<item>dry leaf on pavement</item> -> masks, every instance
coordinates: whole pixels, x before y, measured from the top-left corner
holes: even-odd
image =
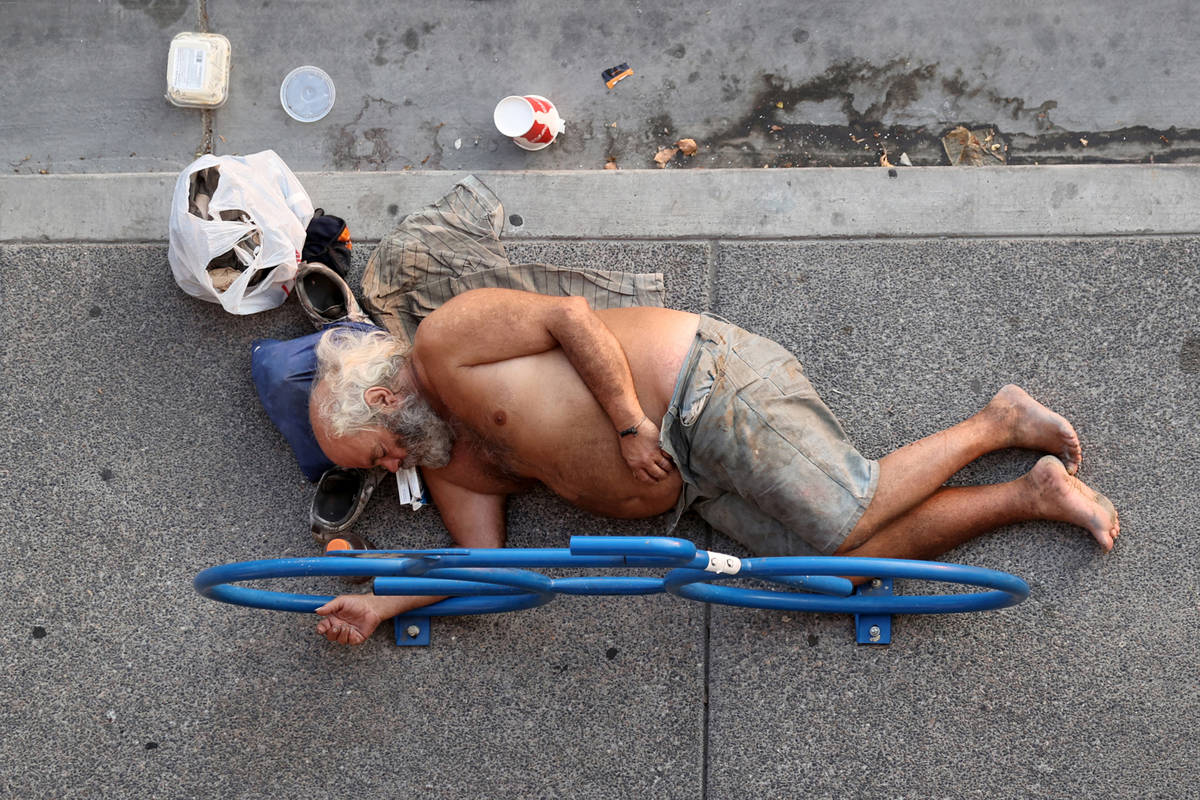
[[[943,136],[942,141],[946,153],[952,165],[980,166],[985,163],[985,156],[989,156],[1002,163],[1006,163],[1004,148],[999,141],[984,147],[995,138],[994,130],[980,130],[972,131],[962,126],[958,126]]]

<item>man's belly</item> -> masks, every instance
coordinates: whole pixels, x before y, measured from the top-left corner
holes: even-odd
[[[493,453],[510,473],[538,480],[566,500],[598,515],[633,518],[652,516],[673,509],[683,485],[675,469],[666,478],[651,485],[637,480],[622,458],[617,431],[560,349],[490,365],[472,367],[473,378],[489,389],[475,396],[484,398],[466,423],[493,447]],[[664,409],[644,408],[657,427]]]
[[[539,479],[553,491],[576,506],[602,516],[637,519],[658,515],[674,508],[682,488],[682,482],[677,471],[673,470],[668,477],[651,485],[636,480],[630,472],[627,481],[598,482],[594,481],[579,481],[572,478],[564,479],[549,475]],[[621,465],[629,473],[622,460]]]

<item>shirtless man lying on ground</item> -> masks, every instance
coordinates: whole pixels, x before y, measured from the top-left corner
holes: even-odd
[[[1014,385],[1004,386],[982,410],[958,424],[871,461],[857,454],[790,354],[774,343],[711,317],[651,306],[595,311],[580,297],[553,297],[501,289],[479,289],[451,299],[420,323],[411,352],[385,333],[332,330],[318,346],[319,372],[309,411],[317,441],[334,463],[359,468],[419,465],[444,523],[458,545],[471,548],[504,546],[506,496],[538,482],[582,509],[610,517],[643,518],[692,507],[709,523],[760,555],[837,555],[929,559],[1000,526],[1028,520],[1062,521],[1085,528],[1107,552],[1120,531],[1113,504],[1074,477],[1082,457],[1074,427]],[[319,609],[318,633],[343,644],[361,644],[381,621],[438,599],[360,595],[342,595]],[[1026,475],[1006,484],[949,488],[942,485],[966,464],[989,452],[1011,446],[1047,452]]]

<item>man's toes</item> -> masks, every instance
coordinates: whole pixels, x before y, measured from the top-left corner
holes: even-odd
[[[1106,551],[1110,551],[1115,544],[1115,540],[1118,538],[1120,531],[1119,521],[1116,517],[1114,512],[1114,516],[1109,517],[1108,523],[1100,537],[1098,537],[1102,545]]]

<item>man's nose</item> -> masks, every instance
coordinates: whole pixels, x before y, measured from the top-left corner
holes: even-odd
[[[391,457],[382,459],[380,463],[387,470],[394,473],[398,471],[401,467],[401,457]]]

